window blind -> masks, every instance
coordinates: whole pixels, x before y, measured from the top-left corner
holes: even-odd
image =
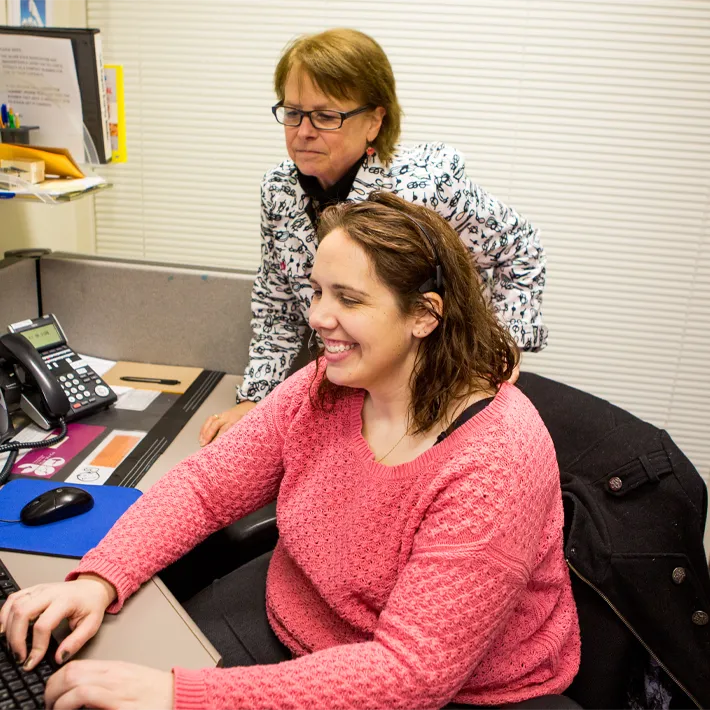
[[[710,477],[710,393],[706,374],[710,352],[710,5],[699,0],[459,0],[425,1],[211,0],[88,0],[88,24],[102,29],[105,62],[124,64],[129,163],[103,169],[116,187],[96,200],[97,253],[101,254],[256,269],[259,258],[259,182],[265,171],[286,157],[281,129],[270,114],[272,73],[283,46],[296,35],[337,26],[356,27],[381,42],[394,67],[405,116],[403,142],[446,141],[466,154],[468,175],[541,228],[548,257],[548,282],[543,309],[551,340],[543,353],[525,356],[524,367],[600,395],[667,430],[705,476]]]

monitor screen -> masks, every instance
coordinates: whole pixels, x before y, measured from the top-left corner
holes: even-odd
[[[60,344],[64,342],[62,337],[57,328],[54,324],[49,323],[38,327],[22,331],[20,334],[26,338],[38,350],[54,344]]]

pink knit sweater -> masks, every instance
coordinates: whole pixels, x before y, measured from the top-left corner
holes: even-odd
[[[577,615],[562,551],[563,518],[558,469],[552,442],[535,408],[520,391],[506,383],[487,408],[414,461],[391,467],[376,463],[360,431],[364,391],[355,389],[328,414],[314,409],[307,393],[314,371],[311,365],[290,378],[217,441],[179,464],[128,510],[97,548],[90,551],[69,578],[83,572],[96,572],[114,585],[119,597],[109,610],[115,613],[141,584],[214,531],[276,499],[280,537],[267,574],[267,611],[274,631],[296,658],[270,666],[198,670],[175,669],[175,708],[439,708],[452,700],[479,705],[502,704],[566,690],[579,666],[580,644]]]

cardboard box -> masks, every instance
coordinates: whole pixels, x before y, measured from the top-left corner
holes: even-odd
[[[0,170],[10,173],[29,183],[36,184],[45,180],[45,164],[44,160],[34,159],[0,159]]]

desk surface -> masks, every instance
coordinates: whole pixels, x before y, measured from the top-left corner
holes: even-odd
[[[126,661],[143,664],[162,670],[168,670],[174,666],[197,668],[213,666],[219,662],[219,654],[186,614],[180,605],[159,579],[153,578],[128,601],[119,615],[107,615],[100,631],[78,655],[79,658]],[[241,379],[227,374],[220,382],[171,444],[140,481],[138,488],[144,492],[172,467],[198,448],[197,439],[199,430],[208,415],[221,412],[234,405],[235,387]],[[77,560],[3,551],[0,555],[20,586],[25,587],[40,583],[60,581],[77,565]]]

